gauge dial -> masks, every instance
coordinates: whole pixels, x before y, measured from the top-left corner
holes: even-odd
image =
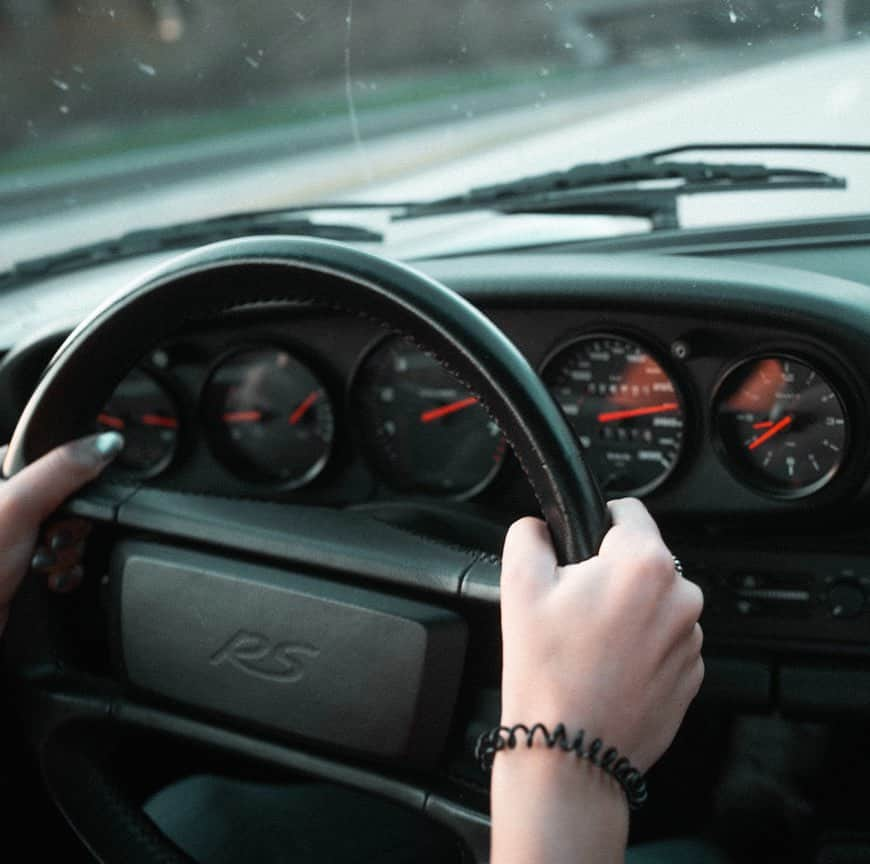
[[[615,335],[592,335],[575,340],[555,354],[544,367],[543,378],[577,436],[585,459],[606,497],[643,494],[659,486],[672,472],[678,461],[683,444],[684,412],[683,398],[673,380],[650,352],[634,341]]]
[[[499,429],[476,399],[434,359],[397,337],[391,337],[381,343],[364,361],[353,388],[354,411],[360,419],[363,442],[373,463],[381,475],[396,489],[457,496],[474,494],[489,482],[503,462],[506,443]]]
[[[97,427],[100,432],[113,429],[123,433],[125,441],[124,448],[115,461],[117,468],[139,477],[152,477],[163,471],[171,462],[177,450],[179,431],[179,416],[175,403],[160,383],[145,371],[134,370],[118,387],[97,418]]]
[[[806,363],[784,355],[770,355],[745,361],[731,371],[720,385],[714,401],[714,427],[719,450],[727,466],[750,484],[775,495],[794,497],[811,493],[827,484],[839,470],[846,452],[848,427],[845,409],[838,394],[821,372]]]
[[[328,459],[334,435],[334,418],[332,406],[324,386],[311,370],[285,350],[273,347],[258,347],[240,351],[224,359],[211,374],[204,391],[204,415],[211,442],[217,456],[233,471],[243,477],[270,481],[295,488],[310,482],[322,471]]]

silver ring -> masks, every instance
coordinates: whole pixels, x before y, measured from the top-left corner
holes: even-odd
[[[674,566],[677,576],[684,577],[684,571],[683,566],[680,560],[674,555],[672,555]]]

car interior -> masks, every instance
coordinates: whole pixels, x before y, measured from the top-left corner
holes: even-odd
[[[30,577],[19,592],[1,646],[4,675],[0,693],[0,839],[34,860],[129,862],[487,862],[490,853],[489,780],[475,757],[475,743],[500,717],[499,559],[507,526],[525,514],[544,517],[563,565],[593,556],[609,523],[604,500],[635,495],[648,506],[686,575],[704,591],[704,684],[672,747],[648,774],[649,801],[631,817],[629,861],[714,860],[668,857],[668,843],[689,839],[733,862],[870,862],[867,778],[870,765],[870,222],[865,211],[823,216],[815,212],[686,227],[677,204],[744,194],[824,196],[861,183],[822,167],[827,148],[866,172],[870,144],[821,141],[738,143],[699,135],[668,150],[629,146],[630,160],[585,160],[557,174],[528,165],[520,182],[465,184],[419,200],[398,196],[244,212],[80,244],[71,236],[47,256],[19,255],[0,277],[0,438],[10,442],[2,468],[6,478],[55,446],[90,431],[121,430],[125,449],[103,477],[66,503],[61,515],[89,522],[82,587],[62,596]],[[510,221],[528,215],[647,220],[651,230],[539,239]],[[610,34],[609,59],[650,3],[591,4],[570,25]],[[459,218],[457,241],[391,246],[365,218],[372,211],[414,231],[429,220]],[[461,243],[469,211],[505,223],[499,244]]]

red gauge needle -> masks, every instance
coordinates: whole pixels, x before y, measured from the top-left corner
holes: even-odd
[[[100,424],[116,429],[121,429],[125,428],[125,422],[122,418],[104,413],[98,415],[97,419]]]
[[[463,399],[422,412],[420,416],[420,421],[424,423],[428,423],[462,410],[475,404],[479,401],[476,397],[468,397]]]
[[[225,413],[221,416],[224,423],[243,423],[258,422],[262,420],[262,412],[255,410],[247,410],[245,411],[238,411]]]
[[[793,419],[792,415],[787,415],[776,423],[772,425],[764,432],[747,445],[749,450],[753,450],[765,442],[792,423]]]
[[[289,416],[289,421],[290,425],[296,425],[304,416],[309,409],[320,397],[320,391],[312,391],[305,398]]]
[[[141,416],[141,421],[143,425],[173,429],[178,428],[178,422],[176,418],[157,414],[147,413]]]
[[[670,402],[657,405],[599,413],[597,418],[599,423],[606,423],[635,417],[674,411],[679,409],[679,404],[676,402]]]

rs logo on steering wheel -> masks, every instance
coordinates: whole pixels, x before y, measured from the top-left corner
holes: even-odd
[[[286,683],[294,683],[302,679],[305,673],[304,659],[319,656],[320,650],[308,644],[285,641],[273,643],[267,636],[239,629],[210,659],[211,664],[217,666],[227,661],[241,671],[261,679]]]

